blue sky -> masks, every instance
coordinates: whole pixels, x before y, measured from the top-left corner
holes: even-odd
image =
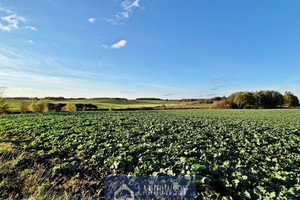
[[[282,92],[289,90],[300,97],[300,0],[273,0],[155,0],[0,0],[0,85],[5,87],[6,96],[30,96],[101,97],[124,97],[128,98],[145,97],[156,97],[172,99],[179,98],[197,98],[228,95],[234,91],[272,89]]]

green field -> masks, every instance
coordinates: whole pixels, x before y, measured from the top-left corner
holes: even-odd
[[[97,198],[103,197],[103,177],[113,174],[120,175],[152,176],[163,175],[171,176],[178,175],[192,175],[197,177],[197,199],[300,199],[300,113],[298,109],[252,110],[200,110],[103,112],[88,112],[25,114],[0,116],[0,137],[2,142],[0,148],[0,183],[1,199],[16,196],[24,198],[34,197],[38,199],[47,198],[56,194],[56,199]]]
[[[149,107],[164,106],[162,105],[169,106],[185,106],[202,107],[206,107],[210,105],[208,104],[198,104],[195,102],[182,102],[175,100],[168,100],[170,101],[162,100],[126,100],[104,99],[100,99],[96,100],[92,99],[85,99],[83,100],[69,100],[59,101],[45,100],[45,102],[50,103],[71,103],[78,104],[76,103],[87,104],[93,104],[98,106],[98,108],[103,109],[108,109],[110,108],[117,109],[136,108]],[[7,99],[11,111],[16,112],[20,111],[21,100],[15,99]],[[26,101],[29,105],[33,101],[27,100]]]

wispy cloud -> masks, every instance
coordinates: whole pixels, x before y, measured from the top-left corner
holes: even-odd
[[[9,16],[1,17],[2,24],[1,22],[0,25],[0,29],[4,31],[10,31],[15,30],[19,28],[19,24],[26,21],[24,18],[16,15],[7,15]],[[2,23],[4,22],[5,24]]]
[[[54,59],[48,55],[38,54],[27,50],[23,48],[18,49],[0,44],[0,76],[1,84],[7,87],[7,96],[29,96],[33,95],[44,96],[52,95],[71,96],[87,96],[85,97],[96,95],[99,88],[109,96],[114,96],[108,90],[115,87],[115,80],[120,80],[125,77],[114,74],[106,73],[100,73],[86,69],[84,70],[79,70],[73,69],[61,63],[58,60]],[[37,92],[29,92],[22,89],[22,92],[11,88],[32,88]],[[40,88],[42,92],[38,91]]]
[[[119,19],[109,18],[104,18],[104,20],[105,20],[111,24],[112,25],[122,24],[119,22]]]
[[[234,81],[238,79],[233,77],[229,77],[219,76],[221,77],[217,77],[209,80],[208,83],[213,84],[213,87],[210,89],[215,90],[217,90],[223,87],[223,88],[225,87],[224,84],[225,82],[228,83],[232,81]]]
[[[92,24],[95,23],[96,19],[97,18],[89,18],[88,21],[89,22]]]
[[[225,79],[223,76],[221,77],[214,78],[208,81],[208,83],[214,84],[218,82],[219,81],[221,81]]]
[[[161,96],[166,97],[173,96],[175,94],[171,93],[166,93],[168,94],[164,94]]]
[[[115,17],[119,19],[125,19],[130,17],[129,14],[129,12],[120,12],[116,14]]]
[[[38,54],[28,51],[25,49],[17,49],[3,45],[0,45],[0,68],[2,72],[5,69],[9,69],[18,72],[22,72],[48,74],[56,75],[63,76],[61,75],[67,76],[89,78],[94,75],[92,72],[89,73],[85,71],[81,71],[68,68],[62,65],[56,60],[46,55]],[[27,40],[28,43],[35,43],[31,40]]]
[[[121,48],[125,46],[127,42],[126,40],[120,40],[120,41],[112,45],[111,48],[116,49],[117,49]]]
[[[8,9],[3,8],[1,4],[0,5],[0,30],[4,31],[8,31],[8,32],[19,29],[20,27],[31,30],[36,31],[36,28],[31,26],[20,26],[26,22],[26,20],[24,17],[20,16],[14,12]]]
[[[4,8],[0,2],[0,12],[4,12],[9,14],[13,13],[10,9]]]
[[[146,86],[153,88],[164,90],[168,90],[169,92],[172,91],[177,91],[177,92],[181,90],[181,88],[173,87],[165,85],[153,83],[149,83],[151,84],[143,84]]]
[[[210,90],[219,90],[220,88],[224,88],[226,87],[222,85],[218,85],[210,88],[212,89]]]
[[[37,31],[38,30],[34,27],[30,26],[26,26],[23,28],[28,29],[29,29],[33,31]]]
[[[0,72],[0,75],[2,78],[7,77],[11,79],[26,79],[23,77],[30,77],[31,81],[35,81],[37,82],[50,84],[57,83],[55,84],[62,83],[64,79],[64,78],[56,76],[46,75],[39,74],[30,72],[17,72],[5,69],[4,72]]]
[[[157,84],[144,84],[147,86],[155,88],[166,89],[170,89],[170,87],[168,86]]]
[[[130,18],[130,17],[132,13],[134,8],[140,8],[140,0],[132,0],[134,1],[129,0],[125,0],[121,2],[121,8],[122,10],[120,11],[112,17],[108,18],[104,18],[106,21],[113,25],[120,25],[125,24],[122,21],[122,20]]]

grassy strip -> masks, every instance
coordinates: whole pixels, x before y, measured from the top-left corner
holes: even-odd
[[[188,107],[186,106],[195,107],[200,107],[204,106],[205,107],[209,105],[207,104],[198,104],[195,102],[180,102],[176,100],[171,100],[167,101],[163,100],[125,100],[103,99],[96,100],[90,99],[85,99],[83,100],[71,100],[59,101],[45,100],[46,103],[56,103],[54,104],[63,103],[68,103],[79,104],[77,103],[86,104],[92,104],[97,105],[99,109],[118,109],[139,108],[145,108],[161,106],[170,107]],[[13,99],[7,99],[7,101],[10,107],[10,111],[15,112],[19,112],[20,110],[21,104],[21,100]],[[25,100],[29,105],[33,102],[29,100]]]

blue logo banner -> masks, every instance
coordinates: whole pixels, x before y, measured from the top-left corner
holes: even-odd
[[[110,176],[105,178],[105,199],[110,200],[195,200],[195,177],[191,176],[153,176],[146,177],[138,176]]]

